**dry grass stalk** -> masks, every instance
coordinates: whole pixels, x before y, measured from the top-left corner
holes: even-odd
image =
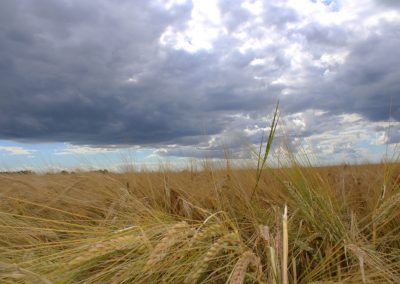
[[[364,284],[368,283],[367,282],[365,271],[364,262],[366,254],[365,253],[361,248],[353,244],[350,244],[345,247],[348,249],[355,255],[356,255],[359,261],[360,270],[362,278],[362,283]]]
[[[256,279],[257,277],[259,283],[263,282],[262,281],[261,276],[262,278],[262,267],[261,262],[259,257],[255,255],[252,251],[248,250],[242,254],[235,266],[234,270],[231,276],[229,283],[232,284],[240,284],[244,283],[247,271],[249,266],[253,266],[255,267]]]
[[[270,262],[272,270],[272,283],[277,283],[278,275],[278,271],[276,259],[276,253],[274,248],[273,247],[269,247],[269,254]]]
[[[292,258],[292,263],[293,279],[293,284],[297,284],[297,271],[296,260],[293,256]]]
[[[382,187],[382,191],[380,199],[383,200],[384,200],[386,193],[387,188],[386,184],[383,184]]]
[[[287,220],[288,222],[287,211],[287,207],[285,204],[285,207],[282,222],[282,239],[283,243],[282,258],[282,283],[284,284],[288,284],[288,234],[288,227]]]
[[[354,240],[358,238],[356,237],[359,236],[359,231],[357,217],[353,210],[352,212],[351,210],[350,219],[350,238]]]
[[[270,246],[274,248],[276,257],[277,260],[282,259],[283,259],[282,255],[283,249],[283,228],[282,224],[283,224],[282,220],[282,216],[280,214],[280,209],[278,210],[277,208],[275,218],[276,227],[275,225],[275,236],[272,236],[271,241],[273,241],[273,245]],[[281,265],[283,263],[276,262],[276,264],[280,267]],[[279,269],[281,268],[277,269],[277,270],[281,270]]]

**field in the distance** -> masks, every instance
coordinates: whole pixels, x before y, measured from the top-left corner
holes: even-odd
[[[229,167],[214,169],[206,164],[203,170],[144,172],[118,174],[110,173],[18,174],[0,174],[0,283],[311,283],[400,283],[400,197],[399,164],[388,164],[315,168],[292,165],[286,168],[264,170],[256,187],[256,170],[235,170]]]

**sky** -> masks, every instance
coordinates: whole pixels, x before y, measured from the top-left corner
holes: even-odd
[[[274,153],[279,153],[283,142],[296,154],[308,149],[320,164],[373,162],[380,161],[388,149],[395,149],[400,137],[400,1],[392,0],[329,0],[284,0],[266,1],[212,0],[6,0],[0,2],[0,170],[99,168],[122,169],[129,163],[155,165],[163,161],[180,163],[199,158],[223,158],[226,148],[233,159],[245,160],[250,157],[249,145],[259,143],[262,133],[268,130],[276,103],[280,102],[280,121]]]

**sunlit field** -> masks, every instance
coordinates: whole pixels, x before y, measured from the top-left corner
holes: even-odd
[[[212,167],[207,160],[181,171],[173,171],[165,167],[156,172],[147,171],[118,174],[105,172],[81,172],[38,175],[31,173],[4,173],[0,175],[0,283],[312,283],[400,283],[400,169],[397,163],[384,163],[376,165],[313,167],[296,163],[296,159],[292,156],[290,166],[272,169],[266,168],[235,169],[228,158],[224,167]]]

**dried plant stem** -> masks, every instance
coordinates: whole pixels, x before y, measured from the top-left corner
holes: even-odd
[[[292,258],[292,262],[293,278],[293,284],[297,284],[297,271],[296,260],[293,256]]]
[[[278,275],[278,271],[276,261],[276,256],[275,249],[273,247],[269,247],[269,251],[270,261],[272,269],[272,283],[275,284],[277,283]]]
[[[283,236],[282,240],[283,244],[282,257],[282,283],[284,284],[288,284],[288,235],[287,215],[287,207],[285,204],[285,207],[282,222],[282,230],[283,228],[282,236]]]
[[[360,269],[362,277],[362,280],[363,284],[366,284],[367,283],[366,278],[364,264],[364,260],[363,256],[359,256],[359,261]]]
[[[359,265],[362,279],[362,283],[365,284],[367,283],[365,271],[364,260],[365,256],[365,252],[359,247],[353,244],[349,244],[348,246],[347,244],[347,248],[354,253],[355,257],[356,255],[359,261]]]

